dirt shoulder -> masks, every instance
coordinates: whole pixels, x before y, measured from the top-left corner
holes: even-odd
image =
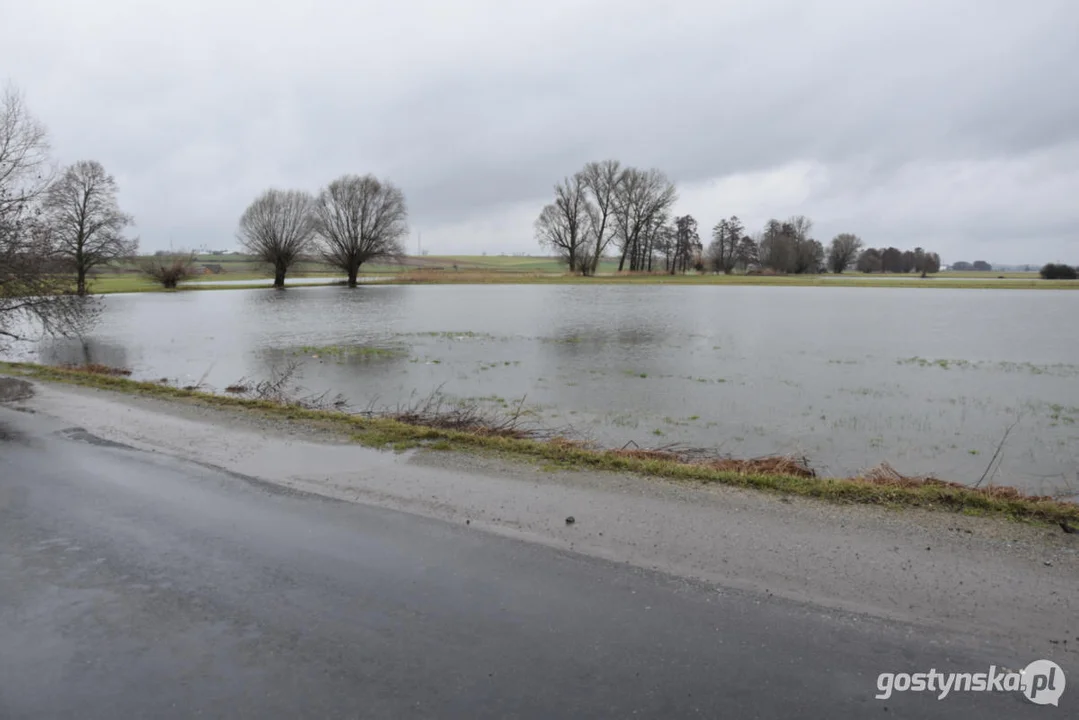
[[[827,503],[711,484],[656,479],[610,472],[554,471],[484,455],[431,451],[383,452],[350,443],[348,437],[312,424],[201,404],[34,382],[34,395],[0,405],[0,413],[16,408],[41,414],[94,436],[149,452],[163,453],[294,488],[340,499],[388,507],[642,567],[761,593],[763,603],[772,595],[852,611],[956,630],[1032,652],[1079,652],[1079,536],[1050,527],[936,511]]]

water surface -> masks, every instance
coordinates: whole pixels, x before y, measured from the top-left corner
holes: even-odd
[[[436,391],[501,409],[522,400],[544,425],[567,425],[607,445],[657,446],[675,442],[718,448],[740,457],[797,452],[825,473],[852,473],[886,460],[899,470],[974,483],[982,475],[1008,426],[1013,426],[993,480],[1040,492],[1079,492],[1079,336],[1058,329],[1079,312],[1079,292],[729,286],[446,285],[301,288],[107,296],[101,321],[86,341],[52,340],[10,348],[10,355],[50,363],[91,361],[132,368],[135,378],[206,384],[218,389],[244,378],[259,380],[292,359],[302,362],[299,378],[305,392],[340,391],[355,408],[406,403]],[[356,347],[382,349],[350,353]]]

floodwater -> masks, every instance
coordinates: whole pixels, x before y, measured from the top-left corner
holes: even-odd
[[[296,378],[305,393],[340,392],[354,408],[404,405],[435,392],[502,410],[519,402],[544,426],[567,426],[608,446],[685,444],[713,448],[741,457],[796,452],[825,474],[848,474],[887,461],[899,471],[975,483],[982,477],[1007,431],[1001,454],[985,481],[1019,486],[1033,492],[1079,494],[1079,335],[1060,329],[1079,313],[1079,293],[1053,291],[721,286],[447,285],[301,288],[106,296],[101,320],[86,342],[54,339],[9,348],[8,356],[50,363],[91,361],[127,367],[140,379],[167,378],[182,385],[202,383],[219,390],[241,379],[259,380],[294,360],[302,363]]]

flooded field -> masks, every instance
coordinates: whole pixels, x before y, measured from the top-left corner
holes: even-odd
[[[101,320],[86,342],[51,339],[10,347],[7,357],[50,363],[95,362],[131,368],[134,378],[207,385],[218,390],[241,379],[261,379],[293,360],[301,363],[298,378],[306,392],[340,391],[354,408],[406,404],[440,389],[446,396],[504,409],[522,401],[544,426],[567,426],[604,444],[657,446],[675,442],[721,449],[738,457],[797,452],[827,474],[849,474],[886,460],[899,470],[973,483],[981,477],[1008,428],[1012,427],[992,481],[1037,492],[1079,494],[1079,336],[1058,329],[1079,312],[1079,293],[1013,290],[1001,291],[709,286],[492,285],[331,287],[107,296]]]

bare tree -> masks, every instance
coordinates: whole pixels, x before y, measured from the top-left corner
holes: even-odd
[[[407,211],[404,193],[392,183],[380,181],[371,174],[363,176],[345,175],[335,180],[318,195],[313,205],[314,228],[319,240],[321,254],[325,261],[347,273],[349,287],[356,287],[358,271],[362,264],[376,258],[397,258],[404,254],[402,239],[408,234]]]
[[[6,222],[5,227],[11,227],[17,214],[20,218],[26,214],[30,205],[41,196],[51,180],[51,169],[49,165],[49,150],[46,128],[26,110],[22,96],[14,86],[7,86],[0,101],[0,222]]]
[[[134,222],[132,217],[120,211],[117,198],[118,185],[98,161],[79,161],[68,167],[49,187],[43,200],[46,219],[58,253],[76,274],[77,292],[81,295],[87,294],[87,274],[96,267],[133,256],[137,251],[138,241],[124,236],[123,231]]]
[[[36,331],[66,335],[80,332],[96,315],[97,307],[92,301],[71,295],[69,281],[62,273],[55,256],[52,233],[41,219],[39,202],[52,179],[46,128],[28,112],[19,91],[9,86],[0,98],[0,338],[20,339]]]
[[[759,253],[760,261],[763,266],[783,273],[792,271],[795,261],[797,240],[795,228],[789,223],[783,223],[775,219],[769,219],[761,236],[759,244]]]
[[[802,240],[796,240],[795,261],[793,271],[798,274],[817,274],[825,267],[825,251],[823,245],[817,240],[810,238]]]
[[[915,254],[911,250],[902,251],[901,258],[901,272],[905,274],[910,272],[914,269],[916,261]]]
[[[670,227],[668,214],[664,212],[654,216],[642,229],[639,242],[643,258],[641,262],[641,268],[649,272],[653,271],[653,262],[656,257],[656,247],[662,243]]]
[[[813,223],[811,219],[803,215],[796,215],[790,217],[787,222],[793,230],[795,239],[801,242],[808,240],[813,227]]]
[[[588,255],[588,236],[589,204],[588,192],[583,174],[579,172],[555,186],[555,202],[545,206],[534,224],[536,237],[541,246],[552,249],[567,263],[571,274],[580,270],[587,272],[585,265],[592,260]]]
[[[881,257],[881,252],[874,248],[867,248],[860,253],[856,262],[856,270],[864,273],[881,272],[883,267]]]
[[[897,248],[893,247],[889,247],[881,250],[882,272],[891,273],[898,273],[902,271],[902,252]]]
[[[836,236],[831,243],[828,256],[828,264],[833,273],[840,274],[852,266],[857,258],[862,246],[862,240],[857,236],[850,233],[843,233]]]
[[[934,252],[925,253],[924,264],[921,271],[923,277],[928,273],[935,273],[939,272],[941,263],[939,255]]]
[[[760,265],[760,260],[758,244],[751,236],[745,235],[740,240],[737,251],[736,265],[744,271],[748,271],[751,267]]]
[[[674,275],[675,272],[675,263],[678,250],[677,225],[671,224],[666,224],[657,230],[653,242],[654,252],[664,260],[664,271]]]
[[[258,197],[244,212],[239,223],[238,238],[243,248],[274,268],[274,287],[283,289],[288,269],[312,246],[316,225],[312,211],[315,200],[304,191],[269,189]]]
[[[729,219],[724,219],[715,225],[712,232],[713,240],[709,247],[708,258],[713,270],[717,272],[731,273],[737,264],[738,248],[744,233],[745,228],[737,216],[733,216]]]
[[[824,265],[825,253],[822,244],[808,236],[813,224],[806,216],[793,216],[786,223],[773,219],[769,220],[761,234],[759,252],[761,264],[778,272],[789,273],[818,273]]]
[[[674,252],[672,261],[667,269],[672,274],[680,270],[682,273],[686,273],[689,267],[696,265],[699,261],[702,250],[702,246],[698,231],[698,222],[689,214],[675,218],[673,234],[674,244]]]
[[[793,237],[793,254],[792,261],[788,268],[788,272],[799,274],[809,273],[814,274],[819,272],[825,266],[825,253],[823,245],[810,236],[813,224],[811,219],[803,215],[796,215],[789,218],[786,224],[791,229]]]
[[[670,208],[678,198],[675,187],[663,173],[656,169],[642,170],[627,167],[623,172],[615,196],[615,235],[622,250],[618,270],[622,271],[628,257],[631,271],[649,270],[651,257],[650,239],[654,237],[654,230],[665,224]]]
[[[614,215],[616,207],[616,198],[619,191],[622,178],[621,164],[616,160],[587,163],[581,173],[584,185],[591,196],[586,207],[588,214],[588,259],[583,270],[585,275],[595,275],[600,261],[614,237]]]
[[[196,253],[187,251],[168,253],[156,253],[151,257],[142,259],[139,264],[139,271],[145,276],[159,283],[166,289],[175,289],[180,282],[194,275],[196,271],[195,267]]]

